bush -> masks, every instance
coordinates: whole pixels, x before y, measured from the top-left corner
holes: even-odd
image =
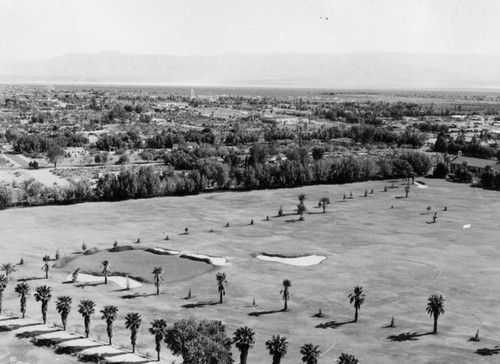
[[[84,243],[83,243],[81,248],[82,248],[83,251],[86,251],[87,249],[87,245]]]
[[[280,208],[278,212],[278,216],[280,217],[284,216],[283,209],[281,205]]]

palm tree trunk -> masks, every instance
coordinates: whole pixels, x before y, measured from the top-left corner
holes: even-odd
[[[90,330],[89,324],[90,326],[90,317],[85,317],[84,320],[85,330],[86,338],[90,337],[89,336]]]
[[[284,311],[288,311],[287,299],[285,299],[284,302]]]
[[[108,282],[108,275],[106,272],[104,276],[105,280],[105,284],[109,283]]]
[[[21,298],[21,310],[23,320],[25,318],[26,306],[26,298],[27,297],[23,296]]]
[[[223,294],[221,290],[220,295],[220,304],[224,303],[223,302]]]
[[[355,322],[359,321],[358,320],[358,309],[356,306],[355,311],[354,323]]]
[[[157,361],[160,361],[160,350],[158,350],[157,353]]]
[[[0,291],[0,315],[2,311],[3,301],[3,291]]]
[[[157,284],[156,287],[156,294],[159,295],[160,294],[159,289],[159,284]]]
[[[280,364],[281,358],[279,355],[274,355],[273,358],[272,364]]]
[[[437,325],[438,321],[437,317],[434,317],[434,323],[433,334],[437,334]]]
[[[240,355],[240,364],[247,364],[248,350],[249,349],[242,349]]]
[[[112,327],[109,323],[107,326],[107,333],[109,341],[109,345],[112,345]]]

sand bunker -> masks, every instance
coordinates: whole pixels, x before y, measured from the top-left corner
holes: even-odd
[[[423,184],[420,184],[420,183],[416,181],[416,182],[413,183],[418,187],[416,188],[428,188],[428,186]]]
[[[464,227],[462,228],[467,229],[471,227],[471,224],[466,224],[462,226]]]
[[[79,273],[77,279],[74,283],[104,283],[104,276],[96,276],[88,274]],[[127,278],[120,276],[108,276],[108,281],[114,282],[118,285],[123,288],[127,288]],[[142,283],[128,277],[129,283],[129,288],[137,288],[142,286]],[[73,280],[72,279],[72,273],[65,278],[69,281]]]
[[[166,249],[162,248],[149,248],[151,249],[146,249],[146,251],[150,251],[154,253],[169,255],[177,255],[181,254],[181,251],[175,250]]]
[[[215,257],[202,254],[188,253],[186,254],[181,255],[181,258],[185,258],[194,260],[203,261],[204,261],[215,266],[223,266],[227,264],[227,262],[226,258],[220,257]]]
[[[271,261],[296,266],[310,266],[319,264],[319,263],[327,258],[324,256],[314,255],[310,255],[298,257],[290,257],[276,256],[264,254],[255,256],[259,259],[266,261]]]

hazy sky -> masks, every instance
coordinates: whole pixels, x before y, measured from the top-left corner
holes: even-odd
[[[91,52],[114,51],[139,54],[205,55],[227,53],[317,52],[339,53],[371,51],[425,53],[500,53],[500,1],[495,0],[108,0],[0,0],[0,59],[37,60],[74,52]]]

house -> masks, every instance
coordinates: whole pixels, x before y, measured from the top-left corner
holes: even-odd
[[[494,168],[492,167],[498,168],[498,163],[496,160],[475,158],[471,157],[465,157],[460,154],[450,162],[450,172],[455,173],[465,162],[468,170],[472,173],[476,175],[480,175],[484,172],[487,167]]]
[[[65,147],[67,148],[63,148],[65,153],[65,156],[68,157],[75,157],[85,155],[85,149],[81,147]]]

